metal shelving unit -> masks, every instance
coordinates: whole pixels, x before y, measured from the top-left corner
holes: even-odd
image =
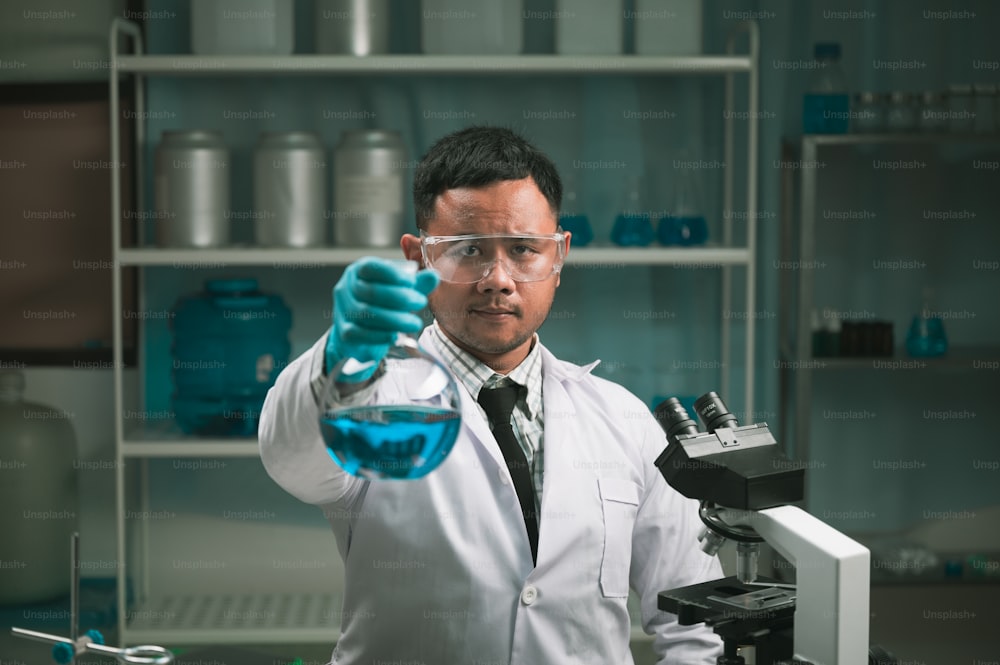
[[[811,312],[816,308],[815,295],[817,284],[816,271],[809,268],[822,264],[823,256],[817,246],[817,200],[825,166],[837,158],[829,153],[833,147],[875,151],[881,148],[930,147],[944,150],[950,147],[1000,151],[1000,134],[966,133],[912,133],[805,135],[784,141],[782,146],[781,261],[784,266],[799,264],[802,270],[782,270],[780,284],[779,347],[782,418],[782,440],[794,442],[794,456],[805,464],[809,464],[812,427],[810,419],[814,383],[836,373],[855,372],[861,377],[874,370],[897,369],[907,372],[958,372],[974,370],[979,363],[1000,363],[1000,345],[952,345],[946,356],[929,358],[910,358],[903,343],[907,331],[896,328],[893,355],[888,357],[813,357],[812,352]],[[871,223],[886,223],[880,219]]]
[[[756,23],[742,24],[730,41],[727,55],[687,57],[607,56],[572,57],[548,55],[466,57],[410,55],[365,57],[316,55],[211,57],[188,55],[143,55],[142,34],[135,24],[119,19],[111,27],[110,108],[112,158],[121,160],[119,89],[121,78],[131,77],[135,93],[135,118],[144,118],[146,77],[209,77],[438,76],[465,75],[488,76],[722,76],[725,82],[725,107],[734,110],[736,76],[745,76],[747,102],[742,122],[757,117],[759,38]],[[315,615],[319,608],[329,611],[329,597],[304,609],[298,599],[295,624],[262,631],[257,621],[231,621],[234,602],[240,609],[269,608],[284,601],[279,590],[243,591],[209,588],[196,597],[162,597],[150,593],[150,571],[143,558],[148,555],[149,525],[126,526],[126,461],[139,464],[141,485],[149,460],[177,458],[253,458],[259,453],[254,439],[211,439],[187,437],[171,426],[132,422],[126,431],[123,415],[122,321],[117,317],[114,326],[114,375],[118,584],[118,607],[126,608],[129,577],[135,577],[135,603],[126,611],[119,611],[119,639],[122,643],[143,642],[187,644],[226,641],[253,643],[289,641],[329,643],[338,636],[335,618]],[[745,270],[742,299],[747,312],[754,311],[756,283],[757,127],[754,121],[746,123],[745,205],[746,245],[734,245],[731,214],[723,214],[723,232],[719,245],[694,248],[643,248],[591,247],[575,249],[568,255],[568,265],[683,266],[722,270],[722,311],[732,310],[734,266]],[[397,258],[399,251],[332,247],[300,250],[235,247],[207,250],[180,250],[122,246],[121,169],[112,170],[113,300],[115,311],[122,311],[122,267],[153,267],[216,268],[225,266],[300,267],[344,266],[364,254]],[[749,315],[744,319],[745,405],[747,412],[753,412],[755,320]],[[732,342],[729,317],[721,317],[721,386],[728,386]],[[725,164],[735,163],[735,114],[725,115]],[[724,169],[723,212],[734,211],[735,169]],[[141,151],[147,140],[142,120],[135,123],[137,178],[142,182]],[[134,538],[142,551],[135,561],[128,560],[129,528],[141,530]],[[165,620],[196,608],[203,625]],[[746,33],[747,54],[736,54],[735,40]],[[118,44],[123,36],[131,40],[132,53],[119,53]],[[639,628],[632,630],[634,639],[648,639]],[[149,509],[147,492],[142,491],[142,510]],[[138,207],[145,210],[140,186]],[[260,612],[245,611],[251,619]]]

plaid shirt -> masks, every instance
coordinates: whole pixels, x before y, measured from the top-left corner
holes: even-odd
[[[543,426],[542,367],[537,334],[534,338],[528,356],[514,369],[505,376],[495,373],[492,369],[448,339],[435,321],[430,327],[444,360],[475,401],[483,388],[494,388],[513,384],[520,385],[522,389],[512,416],[512,427],[525,456],[532,473],[536,504],[536,510],[540,510],[544,468],[543,457]],[[480,405],[480,410],[486,419],[485,412]]]

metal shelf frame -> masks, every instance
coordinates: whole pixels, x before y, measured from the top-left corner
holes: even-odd
[[[145,78],[150,77],[193,77],[214,78],[287,76],[302,77],[390,76],[398,75],[441,76],[718,76],[724,77],[726,110],[735,110],[736,78],[746,85],[746,112],[724,114],[724,163],[735,164],[735,122],[746,123],[745,212],[740,217],[746,226],[746,246],[733,246],[735,168],[725,169],[723,188],[723,232],[720,246],[689,248],[642,248],[592,247],[576,249],[568,256],[567,265],[680,266],[719,269],[722,273],[722,312],[731,311],[734,298],[732,268],[744,269],[743,296],[746,313],[755,311],[756,291],[759,71],[760,38],[757,24],[749,21],[736,26],[727,43],[727,54],[684,57],[527,55],[521,56],[446,56],[400,55],[364,57],[320,55],[246,56],[145,55],[141,28],[128,20],[114,19],[110,32],[109,94],[112,159],[122,162],[120,88],[122,78],[133,80],[135,118],[145,118]],[[186,457],[256,457],[257,441],[250,439],[201,439],[138,429],[125,432],[123,372],[122,267],[174,266],[214,268],[228,265],[317,267],[344,266],[364,254],[398,257],[398,250],[335,247],[297,250],[234,247],[208,250],[182,250],[122,246],[122,172],[112,169],[111,206],[113,273],[113,368],[116,451],[115,507],[116,511],[118,636],[121,643],[200,640],[198,631],[177,630],[136,622],[134,631],[129,616],[142,616],[155,600],[150,593],[150,572],[146,563],[150,527],[146,523],[128,528],[138,531],[131,540],[124,517],[127,506],[125,461],[138,465],[139,510],[149,510],[148,461],[155,458]],[[752,414],[754,405],[755,316],[744,319],[745,410]],[[147,142],[144,121],[135,121],[135,154],[131,155],[137,180],[136,205],[143,211],[143,149]],[[270,631],[266,639],[276,641],[300,640],[329,642],[337,636],[326,626],[314,629]],[[730,385],[732,342],[729,317],[720,315],[722,389]],[[244,628],[229,626],[222,637],[235,642],[254,642],[260,630],[249,625]],[[126,591],[130,574],[136,582],[134,608],[129,608]],[[210,589],[205,596],[240,594],[240,589]],[[138,366],[141,370],[145,362],[140,325]],[[144,301],[141,270],[138,285],[140,309]],[[130,543],[139,551],[135,561],[128,561]],[[633,639],[648,639],[639,628],[633,630]]]
[[[892,357],[813,357],[810,316],[815,305],[814,296],[816,282],[813,269],[796,270],[797,281],[791,277],[792,271],[783,270],[779,290],[779,313],[780,403],[782,410],[782,441],[794,441],[794,456],[805,463],[810,460],[811,426],[809,412],[816,373],[873,371],[895,362],[901,367],[915,370],[962,371],[974,368],[976,362],[1000,362],[1000,345],[964,347],[952,347],[947,356],[938,358],[910,358],[904,348],[896,348]],[[948,145],[995,149],[1000,148],[1000,133],[913,133],[879,133],[815,134],[786,139],[782,144],[780,261],[787,263],[796,261],[807,267],[817,260],[816,233],[817,214],[816,203],[820,180],[819,169],[809,165],[820,165],[824,148],[835,146],[922,145]]]

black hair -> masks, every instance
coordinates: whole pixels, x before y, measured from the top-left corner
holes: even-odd
[[[502,181],[524,179],[530,175],[548,202],[554,214],[559,215],[562,196],[562,184],[556,167],[549,157],[522,136],[507,128],[487,126],[472,126],[445,136],[433,144],[417,166],[414,174],[413,197],[417,226],[423,230],[433,216],[437,197],[449,189],[464,187],[481,187]]]

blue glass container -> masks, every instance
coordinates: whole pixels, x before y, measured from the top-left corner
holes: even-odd
[[[589,244],[593,239],[593,230],[586,215],[564,215],[560,217],[560,226],[563,230],[571,233],[571,245],[574,247],[583,247]]]
[[[930,317],[920,313],[913,318],[906,340],[907,353],[912,357],[936,357],[946,355],[948,343],[942,319],[938,317]]]
[[[279,296],[260,292],[256,279],[206,280],[204,292],[181,297],[175,305],[173,318],[172,373],[174,388],[172,403],[178,424],[185,433],[216,436],[255,436],[263,400],[278,374],[288,363],[291,350],[288,335],[291,325],[291,312]]]
[[[588,216],[584,213],[578,192],[577,177],[572,173],[568,173],[564,179],[564,191],[562,209],[559,222],[562,229],[571,233],[571,245],[575,247],[584,247],[593,241],[594,235]]]
[[[691,246],[704,245],[708,237],[708,229],[706,220],[703,215],[686,216],[668,215],[660,219],[657,228],[657,235],[660,243],[667,246]]]
[[[625,247],[635,246],[640,247],[648,246],[653,242],[655,235],[651,214],[641,203],[641,176],[631,176],[627,182],[620,211],[616,217],[611,232],[611,239],[614,244]]]
[[[816,67],[808,89],[803,99],[803,131],[808,134],[830,134],[847,133],[850,122],[850,100],[847,81],[840,64],[841,49],[840,43],[815,43],[814,52],[814,62]]]
[[[646,213],[637,213],[633,214],[621,214],[617,216],[613,227],[611,239],[616,244],[623,247],[634,246],[647,246],[651,244],[654,238],[654,231],[650,215]]]

